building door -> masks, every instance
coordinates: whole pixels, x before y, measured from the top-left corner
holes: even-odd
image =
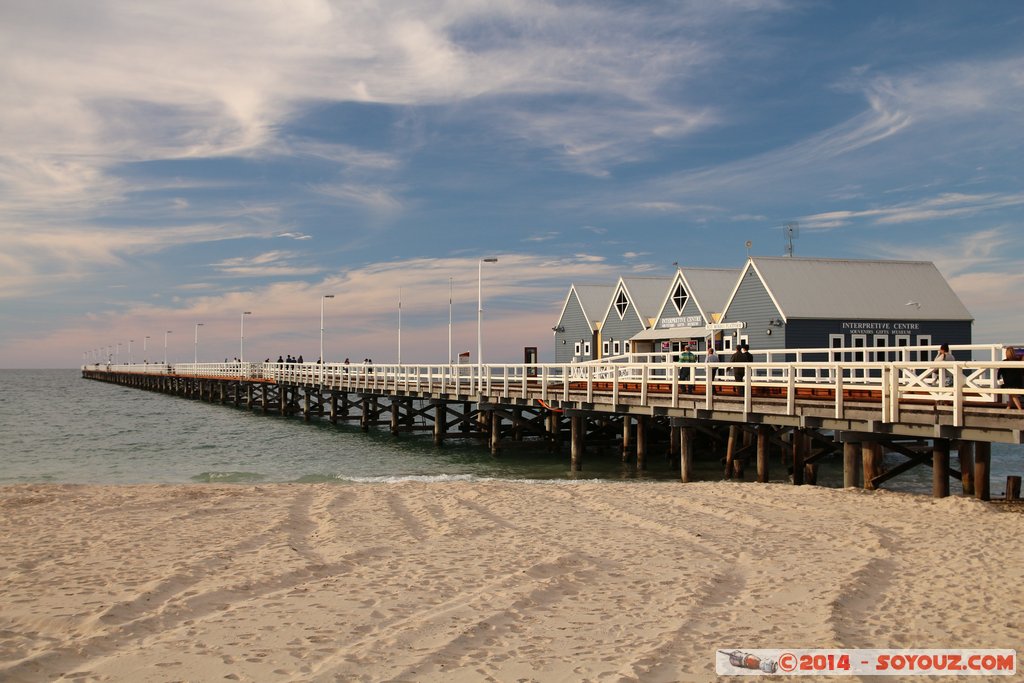
[[[852,353],[852,361],[856,363],[861,363],[865,362],[865,354],[863,350],[867,344],[867,336],[864,334],[855,334],[851,336],[851,346],[855,349],[862,349]],[[859,368],[852,373],[852,377],[863,379],[865,376],[865,369]]]

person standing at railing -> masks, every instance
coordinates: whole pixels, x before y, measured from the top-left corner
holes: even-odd
[[[717,370],[714,366],[719,362],[720,358],[716,351],[713,340],[709,339],[707,343],[707,352],[705,358],[705,363],[709,365],[708,371],[708,378],[709,380],[717,376]]]
[[[947,344],[942,344],[934,360],[938,362],[955,362],[955,356],[951,353]],[[941,384],[946,387],[950,387],[953,386],[953,377],[951,371],[943,369],[939,369],[939,372],[942,379]]]
[[[735,381],[742,383],[745,378],[746,371],[744,364],[753,362],[753,356],[749,352],[749,347],[745,344],[741,344],[735,353],[731,356],[730,361],[732,368]]]
[[[695,355],[692,351],[690,346],[687,342],[683,348],[677,359],[681,366],[678,371],[678,378],[683,383],[682,388],[682,393],[692,393],[693,389],[693,385],[688,383],[691,377],[691,369],[690,364],[696,363],[697,360]]]
[[[1024,368],[1019,366],[1020,359],[1013,347],[1006,347],[1004,351],[1004,359],[1008,361],[1015,361],[1014,366],[1004,367],[1000,367],[998,371],[998,377],[1001,381],[1001,388],[1015,390],[1024,389]],[[1015,408],[1019,410],[1023,409],[1020,395],[1015,393],[1008,394],[1007,408],[1011,409]]]

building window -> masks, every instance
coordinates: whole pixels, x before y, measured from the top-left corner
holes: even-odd
[[[584,342],[583,349],[583,355],[589,358],[591,355],[591,344],[588,340],[588,342]]]
[[[582,351],[582,342],[578,341],[574,343],[574,356],[580,356]]]
[[[608,356],[610,352],[610,346],[608,341],[603,341],[602,346],[602,356]]]
[[[621,347],[620,342],[619,340],[615,340],[612,345],[613,349],[612,351],[614,355],[619,355],[621,352]]]
[[[629,305],[629,301],[623,290],[620,290],[615,301],[615,305],[619,318],[622,319]]]
[[[676,285],[672,295],[672,301],[677,313],[681,313],[685,305],[688,298],[688,295],[681,282]]]
[[[631,340],[626,340],[624,346],[624,352],[626,353],[630,353],[631,351]]]

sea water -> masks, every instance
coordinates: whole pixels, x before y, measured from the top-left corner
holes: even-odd
[[[79,370],[0,370],[0,483],[74,483],[335,482],[503,479],[507,480],[630,479],[676,482],[680,474],[664,458],[664,446],[653,450],[643,471],[623,461],[617,448],[588,448],[581,473],[571,473],[568,452],[552,453],[539,443],[509,444],[499,456],[492,456],[484,443],[469,439],[448,439],[442,447],[434,447],[430,432],[394,436],[386,429],[361,430],[355,425],[333,425],[327,420],[272,416],[227,405],[212,404],[82,378]],[[1024,471],[1024,446],[992,445],[992,492],[1001,496],[1007,475]],[[886,483],[885,488],[926,493],[931,491],[930,468],[919,467]],[[720,480],[722,471],[720,455],[697,452],[697,479]],[[819,484],[841,486],[841,453],[821,461]],[[776,458],[771,464],[773,479],[785,477],[785,471]],[[959,467],[954,454],[952,467]]]

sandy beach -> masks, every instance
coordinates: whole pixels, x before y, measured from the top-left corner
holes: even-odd
[[[1024,579],[1021,544],[1024,515],[970,499],[757,484],[403,482],[386,484],[217,486],[211,485],[121,486],[21,485],[0,488],[3,550],[0,567],[0,681],[156,681],[695,681],[714,680],[716,648],[831,647],[858,648],[939,647],[1020,648]]]

